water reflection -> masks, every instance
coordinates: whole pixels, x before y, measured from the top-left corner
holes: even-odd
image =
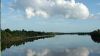
[[[97,36],[93,35],[90,34],[89,36],[91,36],[92,41],[94,41],[96,43],[100,43],[100,36],[95,35]]]
[[[97,30],[90,33],[92,34],[90,34],[93,41],[99,43],[100,43],[100,30],[99,29]]]
[[[43,51],[41,52],[37,52],[33,50],[29,49],[28,49],[26,54],[28,54],[25,56],[89,56],[90,53],[89,52],[88,48],[84,48],[86,47],[82,48],[72,48],[74,49],[67,48],[63,50],[55,51],[54,51],[50,49],[43,49]]]
[[[98,36],[92,36],[91,34],[91,38],[94,42],[99,43],[100,43],[100,37]]]
[[[27,42],[32,42],[39,39],[50,38],[55,36],[49,36],[47,37],[36,38],[38,37],[30,38],[28,38],[20,41],[12,42],[6,43],[8,42],[2,42],[1,45],[1,51],[5,50],[6,48],[10,48],[12,45],[17,46],[24,44]]]
[[[16,46],[24,44],[27,42],[33,42],[35,40],[47,38],[52,38],[50,36],[48,37],[34,38],[35,39],[31,38],[27,39],[15,42],[11,42],[7,44],[8,43],[1,43],[1,48],[2,46],[1,50],[6,50],[4,49],[9,48],[13,45]],[[100,37],[99,36],[91,35],[90,35],[92,40],[97,43],[100,43]],[[52,37],[54,37],[53,35]]]

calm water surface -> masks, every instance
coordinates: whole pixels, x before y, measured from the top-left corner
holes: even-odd
[[[58,35],[52,38],[48,38],[36,40],[32,42],[27,42],[24,44],[18,46],[14,46],[14,45],[9,48],[7,48],[1,52],[1,55],[4,56],[100,56],[100,44],[98,43],[93,42],[90,36],[86,35],[86,36],[70,35]]]

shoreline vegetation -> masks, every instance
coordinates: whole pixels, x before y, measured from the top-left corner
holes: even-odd
[[[1,50],[4,50],[5,48],[9,48],[13,45],[17,45],[24,44],[26,42],[32,41],[43,38],[54,37],[54,33],[50,32],[45,32],[31,31],[27,31],[23,29],[21,30],[13,30],[13,31],[9,29],[4,29],[6,30],[1,30]]]
[[[31,31],[27,31],[23,29],[24,30],[15,30],[11,31],[10,29],[4,29],[6,30],[1,30],[1,40],[2,38],[1,42],[5,42],[3,41],[9,42],[14,41],[18,41],[29,38],[37,38],[44,37],[51,36],[55,35],[51,32],[45,32]]]
[[[48,38],[53,37],[57,35],[90,35],[92,40],[99,43],[100,41],[100,30],[99,29],[91,32],[76,32],[68,33],[54,32],[45,32],[31,31],[27,31],[23,29],[21,30],[13,30],[13,31],[9,29],[4,29],[6,30],[1,30],[1,50],[4,50],[5,48],[9,48],[13,45],[17,45],[15,46],[22,44],[24,44],[26,42],[32,41],[40,39]]]

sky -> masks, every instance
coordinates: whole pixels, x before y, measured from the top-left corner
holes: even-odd
[[[100,29],[100,1],[98,0],[1,0],[1,28],[3,29],[10,28],[12,30],[19,30],[23,29],[28,30],[40,31],[55,32],[75,32],[92,31],[98,29]]]

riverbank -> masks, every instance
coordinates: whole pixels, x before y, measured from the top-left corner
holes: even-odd
[[[45,32],[31,31],[27,31],[23,29],[21,30],[16,30],[4,29],[6,30],[1,30],[1,40],[2,38],[1,42],[7,42],[16,41],[20,41],[24,39],[26,39],[30,37],[35,38],[44,37],[54,35],[52,32]]]
[[[46,38],[56,36],[51,32],[45,32],[31,31],[27,31],[23,29],[24,30],[16,30],[4,29],[6,30],[1,30],[1,40],[2,38],[1,43],[1,50],[3,50],[3,49],[11,47],[13,44],[17,45],[24,44],[26,42],[36,40],[42,38]]]
[[[41,32],[33,31],[19,30],[14,30],[12,31],[8,29],[4,29],[6,30],[1,30],[1,40],[2,38],[1,43],[1,50],[5,49],[6,48],[10,48],[13,44],[16,45],[24,44],[26,42],[32,41],[40,39],[48,38],[53,37],[56,35],[90,35],[93,41],[98,42],[99,44],[100,40],[100,30],[98,30],[91,32],[80,32],[68,33],[54,32]]]

